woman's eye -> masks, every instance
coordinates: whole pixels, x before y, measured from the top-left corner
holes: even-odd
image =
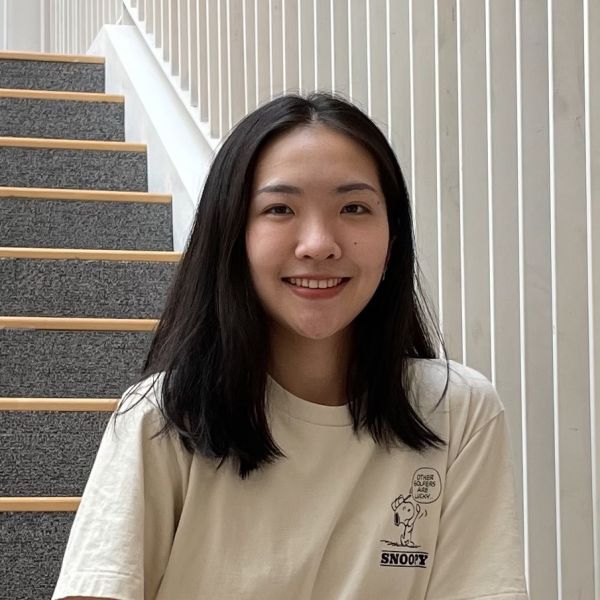
[[[351,204],[344,207],[346,209],[351,208],[360,209],[360,211],[353,210],[349,210],[350,214],[364,214],[369,212],[369,210],[365,207],[361,205],[355,204]]]
[[[270,208],[265,211],[268,214],[282,215],[289,214],[283,211],[290,210],[289,207],[282,205],[278,205],[280,206],[275,206]]]

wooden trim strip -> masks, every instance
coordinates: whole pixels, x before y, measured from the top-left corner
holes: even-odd
[[[158,324],[159,319],[127,319],[93,318],[51,317],[20,317],[0,316],[0,329],[22,329],[67,330],[106,331],[153,331]]]
[[[92,411],[103,412],[115,412],[119,399],[111,398],[24,398],[0,397],[0,411],[45,411],[78,412]]]
[[[126,192],[87,190],[82,190],[51,188],[4,187],[0,187],[0,197],[20,197],[30,199],[51,200],[55,199],[79,201],[103,201],[126,202],[138,202],[172,204],[172,196],[167,194],[155,194],[143,192],[124,191]]]
[[[120,95],[114,95],[101,93],[81,92],[52,91],[48,90],[38,90],[20,89],[0,88],[0,98],[23,98],[32,99],[55,100],[95,102],[101,102],[124,103],[124,96]]]
[[[90,140],[74,140],[43,138],[0,137],[0,146],[57,149],[91,150],[106,151],[113,151],[146,152],[146,145],[142,144],[125,142],[117,142]]]
[[[0,247],[0,258],[37,259],[48,259],[52,260],[61,259],[96,260],[121,261],[146,262],[179,262],[182,252],[166,251],[137,251],[121,250],[87,249],[43,248]]]
[[[22,60],[39,61],[62,62],[77,62],[97,64],[105,64],[105,57],[89,55],[65,54],[57,54],[38,52],[0,51],[0,60]]]
[[[81,497],[0,497],[0,512],[76,512],[81,502]]]

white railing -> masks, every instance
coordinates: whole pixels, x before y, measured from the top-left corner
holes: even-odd
[[[600,40],[600,3],[591,0],[515,1],[466,0],[129,0],[118,2],[55,0],[48,2],[50,22],[46,51],[84,52],[102,23],[116,23],[123,9],[123,21],[135,24],[213,140],[218,140],[246,113],[280,91],[335,90],[347,95],[373,117],[395,148],[412,193],[420,257],[452,358],[473,366],[493,379],[505,403],[511,425],[525,533],[527,570],[532,600],[600,598],[599,487],[598,435],[600,428],[597,346],[600,341]]]
[[[42,49],[47,52],[75,54],[85,54],[96,36],[103,26],[109,24],[116,24],[122,22],[124,8],[122,0],[43,0],[42,21]]]

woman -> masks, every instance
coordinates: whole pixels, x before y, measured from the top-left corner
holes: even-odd
[[[329,94],[280,96],[244,118],[223,143],[208,174],[192,232],[151,347],[140,383],[124,392],[118,416],[106,430],[76,516],[53,600],[69,597],[170,600],[219,599],[377,600],[526,599],[509,442],[502,403],[490,381],[473,369],[439,358],[420,297],[409,200],[396,156],[375,124],[356,107]]]

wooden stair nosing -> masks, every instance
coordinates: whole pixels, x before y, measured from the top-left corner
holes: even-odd
[[[75,512],[80,505],[81,497],[0,497],[0,513],[5,512]]]
[[[181,258],[181,252],[169,251],[112,250],[100,249],[60,248],[38,248],[16,247],[0,247],[0,259],[4,258],[58,260],[93,260],[143,262],[178,262]]]
[[[0,136],[0,147],[20,147],[46,149],[60,149],[83,150],[126,152],[132,152],[147,153],[147,148],[146,144],[125,142],[90,140],[76,140],[49,138],[37,138],[5,136]]]
[[[40,200],[57,200],[90,201],[133,202],[151,203],[172,204],[172,196],[168,194],[158,194],[147,192],[90,190],[81,189],[57,188],[38,188],[16,187],[0,187],[0,198],[5,197],[15,197]]]
[[[124,103],[124,96],[120,95],[90,92],[75,92],[47,90],[36,90],[13,88],[0,88],[0,98],[34,99],[60,101],[58,100],[69,101],[92,102],[116,103],[120,104]]]
[[[89,331],[154,331],[159,323],[159,319],[129,319],[107,318],[63,317],[42,317],[0,316],[0,329],[27,329],[50,330]]]
[[[20,51],[0,51],[0,60],[12,60],[35,61],[60,62],[71,62],[97,64],[105,64],[105,58],[100,56],[72,54],[62,54],[30,51],[26,52]]]
[[[0,411],[40,411],[63,412],[112,412],[116,409],[119,399],[117,398],[32,398],[0,397]]]

